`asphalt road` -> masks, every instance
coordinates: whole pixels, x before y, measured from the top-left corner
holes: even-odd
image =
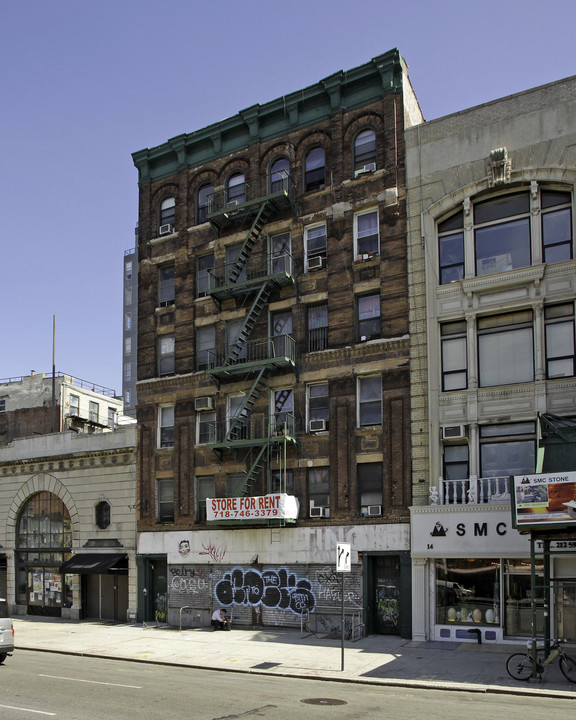
[[[250,675],[242,673],[197,670],[187,668],[27,651],[20,651],[0,666],[0,719],[5,720],[22,720],[46,718],[70,720],[249,720],[254,717],[269,720],[324,720],[390,718],[438,720],[461,718],[468,720],[484,720],[488,717],[504,717],[508,720],[537,720],[558,713],[558,718],[574,712],[574,700],[416,689],[390,688],[373,685]]]

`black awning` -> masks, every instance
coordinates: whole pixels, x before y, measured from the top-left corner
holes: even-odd
[[[60,566],[60,573],[79,574],[100,574],[113,573],[126,574],[128,571],[128,556],[124,553],[80,553],[75,555]]]

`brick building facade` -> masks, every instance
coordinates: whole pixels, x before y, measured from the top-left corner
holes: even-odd
[[[336,542],[351,542],[353,559],[345,608],[350,631],[410,633],[409,506],[411,502],[409,361],[404,128],[422,121],[401,56],[394,50],[354,69],[331,76],[314,85],[132,156],[139,171],[138,289],[139,581],[142,620],[158,616],[176,624],[181,606],[191,608],[184,621],[206,623],[214,605],[229,605],[237,623],[295,625],[310,612],[311,626],[335,629],[339,614],[339,583],[334,577]],[[300,510],[295,514],[244,511],[275,504],[296,497]]]

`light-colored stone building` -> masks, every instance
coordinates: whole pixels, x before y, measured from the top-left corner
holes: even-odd
[[[565,418],[576,416],[576,384],[574,327],[576,288],[573,205],[576,176],[576,78],[569,78],[406,129],[411,350],[413,506],[411,510],[413,615],[414,639],[476,641],[479,632],[483,640],[497,642],[531,636],[529,538],[512,527],[509,476],[536,472],[539,414],[548,413]],[[551,561],[552,632],[564,637],[576,637],[574,612],[576,561],[573,555],[553,554]],[[537,631],[542,633],[547,597],[540,581],[537,602]],[[536,564],[539,579],[543,574],[541,554]]]
[[[6,429],[0,448],[0,596],[6,597],[13,614],[34,614],[73,618],[132,619],[136,614],[136,428],[134,420],[122,416],[122,401],[111,392],[105,393],[95,386],[84,387],[82,382],[68,376],[55,377],[53,393],[52,379],[43,374],[0,382],[0,429]],[[54,423],[58,431],[52,433],[47,430]]]

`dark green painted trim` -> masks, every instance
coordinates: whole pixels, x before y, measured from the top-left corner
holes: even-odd
[[[156,147],[143,149],[132,154],[133,161],[139,172],[139,183],[143,184],[169,177],[181,170],[200,166],[247,147],[252,143],[275,138],[317,123],[340,112],[358,108],[378,100],[387,95],[401,92],[403,85],[404,62],[396,48],[354,69],[338,72],[313,85],[262,105],[257,104],[240,112],[234,116],[191,133],[181,134]]]
[[[412,597],[411,574],[411,560],[410,551],[369,551],[362,553],[362,574],[364,605],[363,609],[366,625],[366,634],[371,634],[375,631],[372,622],[374,609],[372,604],[374,583],[370,558],[381,556],[398,556],[400,565],[400,637],[407,639],[412,639]]]

